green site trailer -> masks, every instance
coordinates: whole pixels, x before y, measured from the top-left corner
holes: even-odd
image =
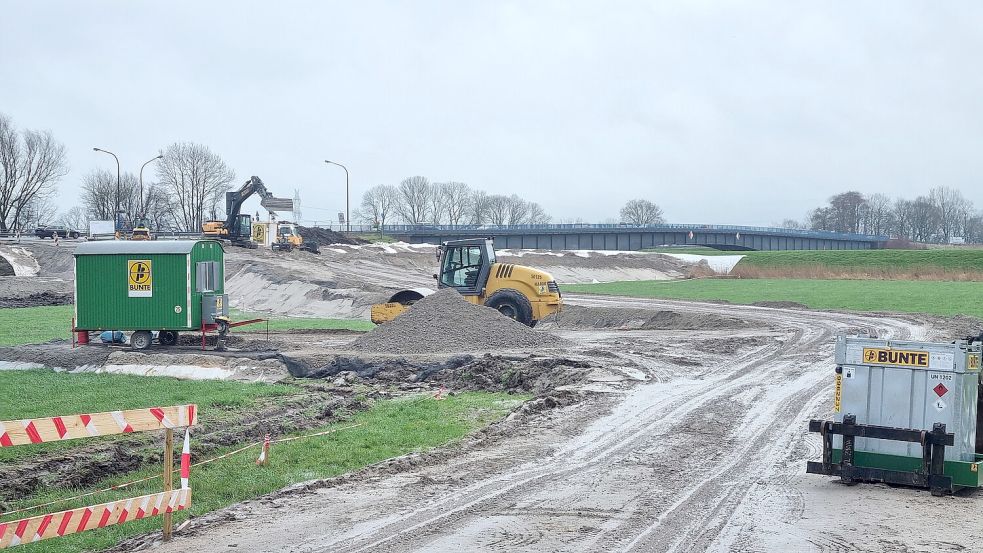
[[[160,331],[160,343],[167,346],[177,342],[177,331],[226,331],[228,327],[228,303],[224,285],[224,248],[220,242],[212,240],[136,241],[88,241],[75,249],[75,328],[81,342],[87,342],[87,333],[91,331],[132,331],[131,344],[139,349],[150,346],[150,331]]]

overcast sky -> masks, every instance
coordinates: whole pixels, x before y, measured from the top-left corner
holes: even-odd
[[[642,196],[662,205],[670,222],[765,225],[804,214],[833,194],[847,189],[913,196],[944,183],[979,199],[983,159],[983,2],[630,2],[466,1],[426,2],[176,2],[92,1],[46,2],[0,0],[0,109],[22,127],[51,130],[68,148],[71,172],[61,183],[60,207],[72,206],[82,176],[94,168],[115,168],[111,157],[92,152],[93,145],[115,151],[130,172],[174,140],[205,143],[237,172],[237,182],[258,174],[279,197],[300,189],[305,219],[326,218],[344,207],[344,171],[324,164],[326,157],[346,164],[351,172],[353,208],[365,188],[415,175],[465,182],[493,193],[515,193],[540,203],[557,219],[612,219],[626,200]]]

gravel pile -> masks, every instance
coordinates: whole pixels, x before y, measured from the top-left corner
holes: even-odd
[[[367,241],[353,237],[328,229],[300,226],[298,230],[301,236],[305,241],[314,242],[320,245],[343,244],[355,245],[368,243]]]
[[[454,289],[444,289],[419,301],[396,319],[379,326],[354,341],[352,347],[356,351],[379,353],[404,354],[423,354],[546,348],[560,347],[567,342],[546,332],[537,331],[504,316],[493,309],[469,303]]]

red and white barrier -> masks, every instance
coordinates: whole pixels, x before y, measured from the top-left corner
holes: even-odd
[[[194,425],[197,421],[197,412],[196,405],[186,405],[85,414],[57,417],[4,421],[0,422],[0,447],[7,447],[107,435],[174,428]]]
[[[51,538],[55,538],[122,523],[143,518],[186,509],[191,505],[191,489],[181,489],[114,501],[94,506],[85,507],[8,522],[0,523],[0,549]]]

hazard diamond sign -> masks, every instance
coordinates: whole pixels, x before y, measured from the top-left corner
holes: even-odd
[[[948,390],[942,383],[938,383],[933,389],[934,392],[940,397],[947,393]]]

